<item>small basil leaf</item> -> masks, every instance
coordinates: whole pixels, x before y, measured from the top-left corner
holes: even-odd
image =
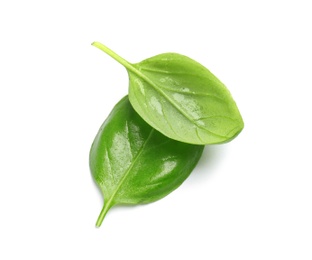
[[[227,88],[207,69],[203,66],[195,61],[185,56],[174,53],[167,53],[158,55],[136,64],[131,64],[103,45],[96,42],[93,45],[104,51],[123,65],[125,66],[128,71],[130,80],[129,91],[129,98],[132,105],[137,112],[146,122],[159,131],[170,138],[183,142],[195,144],[212,144],[228,142],[234,138],[240,133],[244,126],[242,118],[236,104]]]
[[[204,146],[187,144],[170,139],[158,132],[149,125],[135,112],[126,96],[115,106],[110,114],[101,127],[92,145],[90,152],[90,167],[92,175],[102,192],[104,199],[104,205],[99,217],[96,225],[100,226],[108,210],[113,206],[119,204],[137,204],[153,202],[162,198],[178,187],[189,175],[197,163],[202,153]]]

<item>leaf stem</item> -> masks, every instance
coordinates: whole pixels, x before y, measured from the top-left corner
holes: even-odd
[[[124,59],[113,51],[101,43],[97,42],[94,42],[91,44],[104,52],[110,56],[125,67],[133,72],[134,72],[138,71],[133,67],[133,65],[126,60]]]
[[[101,211],[96,223],[96,227],[100,227],[108,211],[111,207],[110,203],[104,203],[104,205]]]

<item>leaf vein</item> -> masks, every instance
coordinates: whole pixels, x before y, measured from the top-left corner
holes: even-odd
[[[155,130],[152,128],[147,139],[146,139],[141,148],[134,158],[133,157],[133,161],[130,166],[127,170],[124,175],[119,182],[115,190],[110,197],[107,203],[109,207],[111,203],[112,203],[114,198],[125,181],[129,175],[131,171],[131,170],[142,153],[145,147],[151,138]]]
[[[197,127],[196,130],[196,134],[199,140],[199,141],[203,142],[203,141],[199,134],[198,129]]]
[[[187,95],[192,95],[208,97],[217,99],[223,101],[225,101],[222,98],[215,95],[210,94],[206,93],[191,92],[179,90],[180,89],[174,89],[162,86],[158,86],[162,89],[173,92],[182,94]]]
[[[195,77],[199,75],[197,74],[195,74],[187,72],[182,71],[178,72],[173,72],[162,70],[148,68],[140,67],[140,69],[148,72],[154,72],[162,74],[169,74],[182,75],[186,75],[193,76]]]
[[[201,117],[194,120],[197,121],[204,120],[214,118],[222,118],[227,119],[233,121],[237,121],[237,119],[234,119],[230,117],[226,116],[221,116],[213,115],[211,116]]]
[[[151,85],[156,91],[171,103],[174,108],[178,110],[181,114],[191,122],[195,124],[196,127],[204,130],[205,131],[209,132],[209,133],[218,137],[225,138],[225,136],[220,135],[213,132],[201,126],[192,118],[175,104],[175,102],[156,84],[147,76],[144,74],[142,72],[132,65],[133,72],[134,72],[140,77],[145,81]]]

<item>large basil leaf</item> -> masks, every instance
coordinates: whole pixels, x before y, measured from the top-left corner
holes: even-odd
[[[139,115],[150,125],[165,135],[173,139],[184,142],[195,144],[211,144],[228,142],[237,136],[243,128],[244,124],[241,116],[236,104],[227,88],[207,69],[203,66],[195,61],[185,56],[174,53],[167,53],[158,55],[136,64],[131,64],[109,49],[101,43],[95,42],[93,45],[104,51],[123,65],[125,66],[128,71],[130,80],[129,91],[129,98],[132,105]]]
[[[204,146],[187,144],[170,139],[158,132],[149,125],[135,112],[126,96],[117,104],[101,127],[92,145],[90,152],[90,167],[93,177],[103,193],[104,199],[104,205],[97,222],[97,226],[100,226],[108,210],[113,206],[117,204],[137,204],[153,202],[164,197],[178,187],[189,175],[197,163],[202,153]]]

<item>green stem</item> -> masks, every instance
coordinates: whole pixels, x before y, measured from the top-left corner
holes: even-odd
[[[97,42],[94,42],[91,44],[104,52],[110,56],[125,67],[133,72],[134,72],[138,71],[133,67],[133,65],[126,60],[124,59],[113,51],[101,43]]]
[[[110,203],[105,203],[101,211],[96,223],[96,227],[100,227],[108,211],[111,207]]]

